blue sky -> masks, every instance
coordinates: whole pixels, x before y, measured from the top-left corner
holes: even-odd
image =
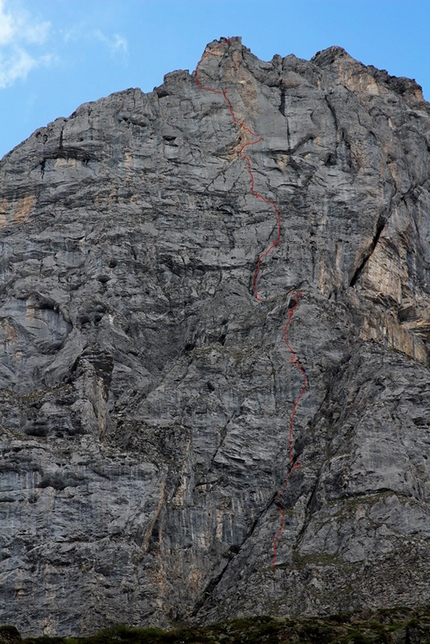
[[[222,36],[242,36],[244,44],[263,60],[270,60],[275,53],[285,56],[291,53],[308,60],[318,51],[332,45],[342,46],[354,57],[366,64],[372,64],[394,75],[414,78],[423,86],[425,98],[430,99],[430,0],[37,0],[0,0],[0,157],[40,127],[60,116],[67,116],[81,104],[129,87],[141,87],[145,92],[162,83],[164,73],[179,69],[194,69],[207,43]]]

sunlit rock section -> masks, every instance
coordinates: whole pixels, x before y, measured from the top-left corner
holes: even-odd
[[[177,622],[206,622],[244,615],[328,614],[360,609],[429,603],[430,491],[430,384],[429,373],[430,285],[429,107],[416,83],[358,63],[339,48],[330,48],[306,62],[291,55],[261,62],[235,38],[209,44],[219,52],[201,62],[200,77],[203,85],[227,90],[236,117],[264,139],[248,151],[257,191],[276,203],[282,215],[281,244],[263,260],[258,279],[259,304],[254,297],[253,280],[257,259],[277,235],[274,209],[251,195],[246,162],[238,156],[246,140],[221,95],[198,89],[194,73],[174,72],[150,94],[132,88],[90,104],[38,130],[0,163],[0,335],[3,346],[0,362],[0,543],[0,620],[16,625],[23,634],[85,634],[112,623],[168,626]],[[280,526],[275,494],[288,472],[288,431],[290,415],[303,383],[282,338],[293,290],[304,292],[287,335],[307,375],[308,387],[296,412],[293,456],[301,461],[300,474],[282,496],[287,517],[273,568],[273,539]]]

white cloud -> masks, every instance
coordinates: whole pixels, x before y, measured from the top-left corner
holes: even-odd
[[[13,41],[14,33],[15,33],[14,22],[13,16],[5,12],[5,0],[0,0],[0,46],[7,45]]]
[[[128,42],[124,37],[119,34],[113,34],[113,36],[109,37],[104,34],[99,30],[94,31],[94,36],[101,42],[107,46],[113,56],[117,54],[127,55],[128,51]]]
[[[36,60],[29,55],[25,50],[16,47],[10,56],[6,56],[0,55],[0,88],[4,88],[11,85],[19,78],[25,78],[30,70],[37,65]]]
[[[81,22],[66,30],[61,30],[60,33],[65,43],[83,41],[86,43],[91,42],[98,42],[105,46],[109,51],[112,57],[119,55],[125,57],[128,55],[128,43],[126,38],[120,34],[116,33],[112,35],[107,35],[99,29],[90,28],[87,24]]]
[[[50,27],[50,23],[35,20],[22,6],[11,4],[6,0],[0,0],[0,89],[12,85],[17,79],[25,79],[28,73],[37,66],[49,64],[50,60],[50,55],[42,55],[33,51],[34,47],[43,45],[46,41]]]
[[[64,42],[67,43],[70,41],[76,41],[78,38],[78,31],[77,27],[73,27],[71,28],[66,30],[62,29],[58,30]]]
[[[114,51],[121,51],[126,54],[128,53],[128,43],[126,39],[122,36],[118,34],[114,34],[114,40],[113,45]]]

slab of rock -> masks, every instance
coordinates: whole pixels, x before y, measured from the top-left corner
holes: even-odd
[[[112,623],[168,626],[177,621],[202,623],[243,615],[322,615],[364,608],[419,605],[430,601],[430,464],[430,389],[429,366],[430,306],[430,110],[415,82],[360,64],[337,46],[318,53],[310,62],[289,56],[262,63],[235,38],[211,43],[199,67],[200,85],[227,92],[235,120],[222,94],[200,90],[194,73],[174,72],[151,94],[133,88],[86,105],[41,129],[3,158],[0,167],[0,429],[1,621],[15,624],[22,634],[85,634]],[[304,380],[282,338],[294,292],[303,294],[288,330],[288,338],[306,374],[307,386],[294,418],[293,459],[302,465],[282,492],[285,521],[273,567],[273,540],[279,529],[278,491],[289,471],[289,422]],[[253,277],[259,257],[277,238],[277,219],[272,204],[252,196],[247,161],[239,156],[244,144],[255,140],[248,131],[263,136],[258,144],[246,147],[258,193],[277,205],[281,216],[281,243],[261,260],[256,300]]]

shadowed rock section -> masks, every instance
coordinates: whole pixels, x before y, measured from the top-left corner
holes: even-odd
[[[41,129],[3,158],[0,167],[0,332],[3,348],[0,364],[0,542],[0,614],[24,634],[85,634],[111,623],[169,626],[177,620],[205,623],[242,615],[269,614],[287,617],[429,603],[430,309],[430,111],[417,84],[354,61],[343,49],[333,47],[304,62],[292,55],[261,62],[234,37],[219,58],[207,59],[199,72],[210,87],[226,88],[237,118],[264,138],[249,150],[257,190],[276,203],[282,215],[281,245],[263,260],[258,280],[262,304],[255,301],[252,282],[257,259],[277,233],[274,210],[250,196],[246,163],[237,156],[244,142],[221,96],[201,91],[188,71],[173,72],[149,95],[133,88],[91,103]],[[288,470],[288,421],[302,384],[282,339],[292,289],[305,293],[287,334],[308,378],[308,388],[296,413],[294,455],[302,465],[295,487],[285,490],[286,523],[278,543],[277,566],[272,570],[272,542],[279,525],[275,496]]]

